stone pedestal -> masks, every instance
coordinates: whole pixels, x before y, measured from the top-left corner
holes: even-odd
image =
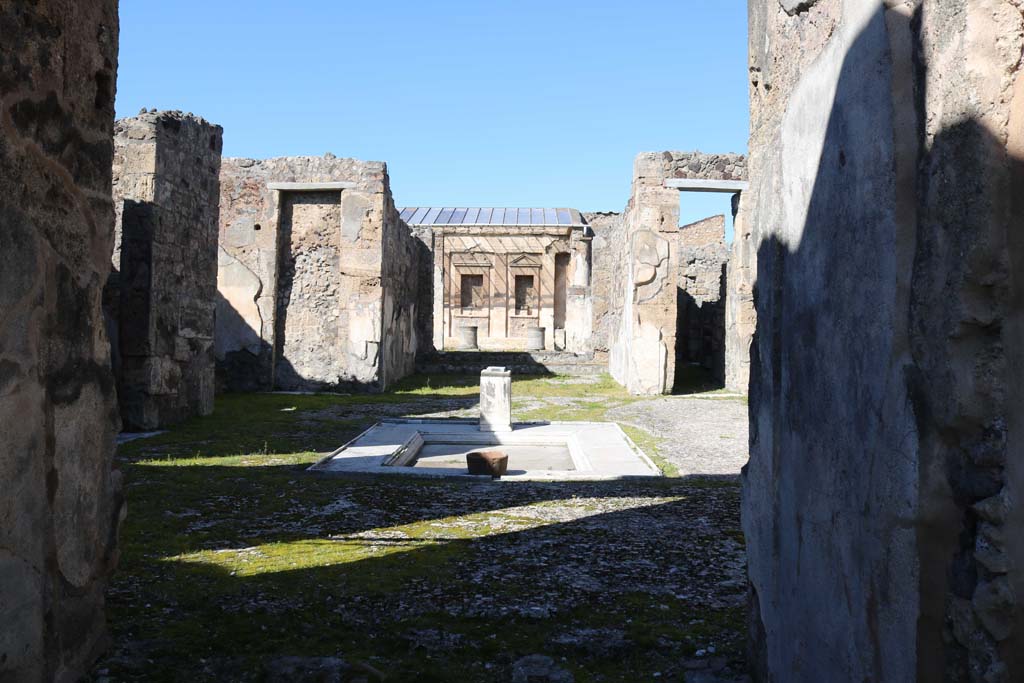
[[[480,418],[479,427],[480,431],[495,432],[512,432],[511,413],[511,372],[503,367],[489,367],[481,372],[480,397]]]

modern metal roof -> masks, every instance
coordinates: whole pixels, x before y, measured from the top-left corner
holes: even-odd
[[[503,207],[493,208],[423,207],[408,207],[399,209],[401,219],[409,225],[422,226],[486,225],[517,226],[553,226],[572,227],[586,225],[577,209],[561,208],[523,208]]]

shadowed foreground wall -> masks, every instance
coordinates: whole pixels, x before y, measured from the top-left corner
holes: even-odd
[[[191,114],[154,111],[116,121],[113,189],[115,208],[115,250],[113,256],[116,273],[108,284],[108,289],[118,288],[118,336],[115,361],[121,416],[126,429],[151,430],[169,426],[193,416],[212,414],[214,406],[214,330],[217,299],[219,186],[223,129]]]
[[[744,212],[756,252],[757,333],[751,350],[751,459],[744,472],[743,515],[752,590],[752,639],[757,678],[774,681],[1024,681],[1022,494],[1022,267],[1024,263],[1021,223],[1024,84],[1019,77],[1024,28],[1019,5],[1008,0],[940,0],[882,5],[861,0],[756,0],[750,3],[751,97],[750,191],[743,196]]]
[[[116,561],[116,527],[121,507],[120,478],[111,468],[118,419],[109,348],[101,312],[101,292],[110,269],[113,216],[111,200],[112,131],[118,36],[117,0],[42,0],[0,3],[0,389],[0,681],[76,680],[104,643],[103,594],[107,576]]]

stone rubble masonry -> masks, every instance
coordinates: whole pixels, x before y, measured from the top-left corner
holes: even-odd
[[[0,4],[0,196],[0,499],[0,681],[77,680],[107,641],[102,599],[107,578],[117,561],[117,530],[123,509],[120,472],[111,469],[118,423],[115,386],[101,308],[102,289],[109,272],[113,240],[111,192],[112,138],[119,28],[116,0],[40,0]]]
[[[695,363],[710,371],[717,380],[724,381],[725,369],[725,270],[729,260],[729,250],[725,243],[725,216],[719,214],[680,228],[678,240],[680,253],[678,289],[677,364]]]
[[[591,292],[593,311],[592,338],[591,343],[595,358],[607,361],[612,333],[620,324],[620,317],[623,304],[624,290],[618,277],[626,272],[622,214],[610,212],[583,213],[584,219],[594,232],[592,255]]]
[[[116,297],[108,293],[108,316],[117,320],[114,347],[122,421],[127,429],[150,430],[169,426],[196,415],[207,415],[213,412],[215,383],[214,332],[217,291],[219,180],[223,130],[198,117],[180,112],[154,110],[115,122],[113,181],[116,245],[113,259],[115,271],[107,288],[119,290]]]
[[[417,345],[417,310],[422,244],[413,237],[393,205],[385,163],[338,158],[329,154],[322,157],[291,157],[263,160],[226,158],[222,166],[219,289],[216,348],[219,383],[228,390],[284,389],[305,390],[358,388],[382,390],[413,370]],[[332,183],[351,182],[352,188],[316,190],[271,189],[270,183]]]
[[[960,681],[1003,683],[1024,680],[1024,344],[1024,82],[1021,76],[1024,24],[1021,5],[1011,0],[928,0],[882,4],[837,0],[800,3],[758,0],[750,3],[751,185],[740,209],[756,255],[757,326],[750,367],[750,459],[743,477],[743,521],[751,589],[751,642],[756,681]]]
[[[744,180],[746,176],[746,158],[737,154],[710,154],[665,151],[639,154],[635,160],[632,195],[623,218],[624,255],[613,255],[614,271],[620,275],[612,278],[624,291],[611,299],[610,308],[622,311],[617,327],[611,330],[609,366],[612,376],[633,394],[646,395],[670,392],[675,378],[677,321],[677,285],[679,265],[678,226],[680,201],[679,190],[664,187],[664,181],[670,178],[718,180]]]

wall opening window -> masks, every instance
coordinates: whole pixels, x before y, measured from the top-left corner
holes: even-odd
[[[460,304],[463,309],[476,309],[484,307],[484,279],[482,274],[462,274],[460,286]]]
[[[515,275],[515,312],[518,314],[531,315],[533,312],[533,308],[535,296],[534,276],[530,275]]]

